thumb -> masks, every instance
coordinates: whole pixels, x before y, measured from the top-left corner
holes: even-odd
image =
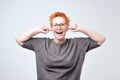
[[[51,27],[50,26],[49,31],[52,31]]]
[[[72,26],[69,26],[68,29],[71,30],[72,28]]]

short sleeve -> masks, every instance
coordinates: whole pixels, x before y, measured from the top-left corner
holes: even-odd
[[[96,48],[100,46],[97,42],[89,38],[87,38],[88,40],[88,46],[86,51],[88,51],[92,49]]]
[[[82,38],[76,38],[77,44],[80,49],[85,52],[87,52],[92,49],[99,47],[101,45],[98,45],[96,41],[92,40],[93,39],[86,37],[87,38],[80,37]]]
[[[33,38],[30,39],[24,42],[22,47],[27,49],[35,51],[33,47],[32,42]]]
[[[32,38],[29,40],[24,42],[22,47],[23,47],[30,50],[35,51],[35,52],[40,50],[41,47],[44,46],[45,42],[45,38]]]

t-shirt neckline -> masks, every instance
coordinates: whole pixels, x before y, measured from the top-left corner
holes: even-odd
[[[67,43],[68,39],[67,39],[62,43],[58,43],[53,40],[55,39],[52,39],[52,43],[59,46],[65,45]]]

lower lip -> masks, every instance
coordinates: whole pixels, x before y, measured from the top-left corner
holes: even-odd
[[[62,34],[57,34],[58,36],[62,36]]]
[[[61,34],[56,34],[59,35],[63,35]]]

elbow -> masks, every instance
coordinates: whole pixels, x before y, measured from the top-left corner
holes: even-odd
[[[106,37],[104,36],[97,42],[100,46],[101,45],[106,41]]]
[[[20,46],[23,46],[23,41],[20,40],[19,37],[16,37],[15,40]]]

